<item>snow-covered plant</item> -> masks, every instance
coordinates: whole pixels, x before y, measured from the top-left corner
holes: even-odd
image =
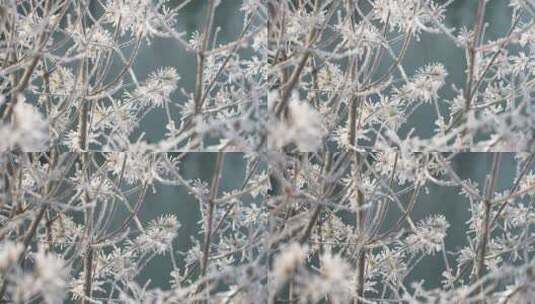
[[[493,153],[487,163],[482,190],[472,180],[462,177],[453,164],[468,153],[443,154],[439,153],[404,154],[397,152],[367,153],[334,153],[326,151],[315,153],[304,153],[291,156],[280,154],[271,156],[273,182],[272,193],[267,199],[271,207],[271,233],[268,238],[270,247],[276,247],[268,277],[268,303],[286,302],[379,303],[399,303],[529,303],[533,295],[533,256],[535,241],[532,236],[535,223],[533,215],[535,184],[531,175],[535,167],[533,154],[513,154]],[[448,204],[457,204],[469,218],[465,221],[425,210],[436,207],[429,200],[429,194],[444,192],[453,187],[456,198]],[[422,270],[429,266],[429,260],[434,260],[433,272],[428,272],[427,277],[444,277],[438,284],[417,280]],[[452,247],[451,229],[460,229],[460,239],[467,238],[463,246]],[[505,180],[503,163],[514,164],[516,171],[512,180]],[[450,221],[457,223],[460,227],[452,227]]]
[[[258,135],[265,126],[265,56],[260,44],[267,11],[258,0],[229,3],[243,21],[237,37],[221,38],[217,17],[224,13],[219,0],[199,1],[137,0],[70,1],[64,0],[17,1],[4,0],[0,2],[0,88],[2,95],[0,102],[0,133],[3,139],[0,150],[46,151],[48,147],[58,146],[65,150],[131,151],[131,146],[143,142],[153,151],[201,150],[254,150],[262,144]],[[153,67],[153,72],[144,75],[139,73],[140,53],[145,49],[153,47],[153,41],[173,44],[175,56],[189,56],[197,62],[192,70],[176,66]],[[185,30],[180,14],[201,2],[202,15],[193,34]],[[160,124],[163,135],[146,138],[146,124],[149,120]],[[193,86],[184,84],[180,79],[183,74],[192,75],[196,82]]]
[[[268,128],[269,137],[274,139],[273,146],[279,150],[307,152],[316,151],[320,145],[338,150],[381,150],[413,144],[412,151],[532,151],[534,141],[533,104],[534,78],[534,4],[530,1],[503,1],[481,0],[476,1],[390,0],[341,1],[337,0],[305,0],[301,1],[267,1],[270,16],[268,25],[269,87],[269,118],[272,124],[279,127]],[[429,62],[422,61],[407,63],[411,50],[440,41],[453,51],[464,55],[464,79],[450,75],[451,60],[439,58]],[[497,28],[486,14],[491,5],[505,15],[509,24]],[[451,22],[461,10],[472,15],[471,23],[454,27]],[[311,108],[295,113],[295,107],[303,103]],[[302,136],[302,129],[308,130],[308,136]]]
[[[222,176],[229,167],[222,152],[214,156],[211,176],[207,181],[184,176],[183,169],[191,155],[181,154],[120,152],[100,153],[60,153],[56,152],[36,153],[5,152],[0,155],[1,188],[0,195],[0,296],[2,300],[24,303],[34,302],[61,303],[69,299],[86,303],[117,301],[121,302],[196,303],[212,298],[211,292],[221,297],[221,292],[215,292],[221,283],[239,286],[248,280],[245,273],[252,275],[251,282],[261,282],[261,278],[254,274],[254,268],[261,264],[267,221],[267,208],[257,206],[269,188],[269,177],[258,156],[241,154],[230,156],[233,163],[240,162],[246,177],[233,189],[223,188]],[[160,212],[149,218],[142,210],[148,208],[159,210],[164,206],[147,204],[149,192],[159,193],[163,187],[171,187],[185,193],[195,205],[201,220],[183,232],[181,220],[189,221],[191,215]],[[151,288],[142,281],[143,271],[149,271],[154,260],[163,259],[169,260],[169,271],[159,274],[172,288]],[[186,250],[177,240],[182,234],[182,239],[191,238],[191,245]],[[185,202],[176,201],[179,210]]]
[[[533,94],[535,87],[535,3],[530,0],[182,0],[0,0],[0,303],[367,303],[532,303],[535,296],[535,127]],[[416,50],[439,40],[461,54],[462,78],[448,60],[423,60]],[[173,56],[169,64],[148,67],[144,51],[159,51],[163,44]],[[490,6],[501,7],[508,20],[505,28],[493,29]],[[450,19],[465,5],[469,23],[453,27]],[[225,28],[220,19],[234,20],[235,29]],[[474,172],[467,165],[467,159],[481,163]]]

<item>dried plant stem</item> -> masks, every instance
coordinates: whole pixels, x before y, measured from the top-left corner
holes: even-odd
[[[310,52],[305,50],[297,66],[294,70],[290,77],[289,81],[283,85],[281,94],[280,101],[275,111],[276,116],[280,117],[281,115],[286,109],[293,90],[298,83],[300,79],[303,70],[310,56]],[[313,28],[308,35],[306,45],[308,46],[304,49],[308,49],[313,43],[315,39],[317,30]],[[314,6],[314,12],[319,13],[320,5],[319,1],[315,1]]]
[[[85,231],[87,244],[83,262],[84,276],[84,283],[83,287],[84,293],[84,299],[82,300],[82,304],[87,304],[91,303],[92,289],[93,261],[94,250],[92,246],[93,222],[93,206],[87,206],[85,209],[85,225],[86,229]],[[85,182],[89,182],[89,168],[90,156],[87,152],[82,154],[82,170],[84,170],[84,178]],[[89,205],[91,203],[91,199],[86,190],[82,195],[82,203],[85,205]]]
[[[197,51],[196,62],[196,80],[194,98],[194,112],[195,116],[200,115],[202,108],[202,100],[204,88],[204,69],[206,56],[205,52],[207,51],[213,25],[214,18],[215,12],[215,0],[208,0],[207,16],[207,20],[204,26],[202,39],[200,47]],[[191,139],[191,148],[194,150],[199,148],[201,143],[198,138],[198,134],[193,133]]]
[[[354,147],[356,143],[356,132],[357,110],[358,102],[359,98],[356,96],[352,96],[349,102],[349,117],[347,122],[348,124],[347,128],[348,130],[348,142],[351,147]],[[359,61],[357,57],[353,57],[351,61],[350,68],[348,71],[350,80],[354,84],[356,81],[358,84],[357,68],[359,68]],[[347,8],[349,16],[348,17],[351,21],[351,25],[354,31],[354,9],[352,1],[347,1]],[[357,88],[358,91],[358,85]]]
[[[91,298],[92,290],[92,276],[93,254],[93,249],[91,245],[88,245],[86,253],[84,260],[84,295],[85,297],[82,302],[83,304],[87,304],[91,303],[90,298]]]
[[[496,188],[496,184],[497,178],[499,171],[499,165],[501,157],[501,153],[493,153],[493,157],[490,178],[487,185],[485,197],[483,201],[484,207],[484,216],[482,225],[482,229],[480,241],[478,245],[478,249],[475,274],[475,279],[479,280],[482,278],[485,265],[485,260],[487,252],[488,242],[490,236],[491,230],[490,224],[491,202],[493,194]],[[480,294],[483,290],[484,286],[480,286],[479,290]]]
[[[366,248],[362,247],[361,248],[358,255],[357,266],[358,275],[357,278],[357,298],[355,302],[356,303],[366,303],[360,299],[364,299],[364,288],[365,278],[366,256]]]
[[[300,60],[297,66],[291,75],[289,81],[284,87],[281,95],[280,102],[275,112],[277,116],[280,116],[287,106],[290,97],[293,90],[299,81],[302,72],[308,60],[310,53],[305,51]]]
[[[25,236],[24,237],[22,242],[23,248],[17,258],[17,264],[21,264],[23,262],[25,254],[33,239],[37,231],[37,229],[45,214],[47,210],[47,204],[43,203],[43,205],[39,209],[35,217],[31,223]],[[4,277],[2,284],[0,288],[0,303],[4,303],[4,295],[6,291],[7,285],[7,281]],[[55,156],[56,154],[52,151],[50,161],[51,163],[49,168],[52,168],[55,162]],[[47,195],[52,187],[51,183],[47,183],[44,190]]]
[[[222,152],[218,152],[216,158],[216,162],[213,176],[212,177],[209,195],[208,200],[208,211],[206,215],[206,231],[204,236],[203,249],[203,256],[201,266],[201,276],[206,284],[206,277],[209,259],[210,251],[210,246],[212,234],[213,218],[214,211],[215,205],[214,201],[217,195],[218,190],[223,167],[224,157],[225,154]]]
[[[300,243],[304,243],[307,241],[311,234],[312,230],[314,226],[317,222],[319,218],[319,216],[321,212],[322,205],[318,205],[314,210],[308,223],[305,229],[305,231],[303,235],[300,240]]]
[[[364,209],[364,196],[363,192],[358,189],[357,192],[357,204],[356,217],[359,236],[361,246],[360,247],[358,252],[357,263],[357,278],[356,295],[355,304],[365,303],[360,299],[364,299],[364,292],[366,257],[366,249],[364,245],[366,241],[364,237]],[[354,179],[358,182],[360,182],[360,173],[361,168],[360,163],[361,153],[355,153],[355,168]]]
[[[11,96],[11,101],[4,115],[10,118],[14,108],[18,101],[18,95],[24,91],[28,85],[32,75],[38,63],[41,58],[42,54],[41,54],[46,45],[49,36],[45,27],[40,34],[37,40],[35,54],[31,60],[30,64],[28,66],[25,70],[20,80],[17,81],[16,73],[12,73],[10,76],[12,83],[17,85],[13,90]],[[44,16],[49,17],[52,1],[52,0],[49,0],[45,2]],[[12,56],[17,56],[14,52]]]
[[[489,226],[490,215],[491,205],[488,200],[484,200],[484,216],[482,236],[478,248],[477,262],[476,269],[476,278],[479,279],[482,277],[483,273],[486,253],[487,249],[487,245],[490,231]]]
[[[473,85],[475,80],[477,49],[480,43],[485,13],[486,0],[479,0],[473,32],[473,36],[467,50],[468,58],[467,81],[465,87],[464,93],[465,103],[465,112],[466,122],[468,122],[468,116],[471,110],[473,97],[476,92],[473,92]],[[468,131],[466,127],[462,129],[461,138],[464,145],[468,139],[466,138]]]
[[[82,151],[87,151],[88,123],[88,118],[90,107],[90,101],[85,99],[85,94],[82,94],[80,102],[81,102],[81,107],[79,113],[78,137],[79,145],[79,149]],[[80,84],[84,85],[85,81],[85,59],[82,59],[80,63],[78,79]]]
[[[300,244],[306,242],[310,236],[313,228],[315,224],[319,223],[320,216],[322,208],[322,204],[319,204],[313,212],[311,217],[306,227],[303,235],[300,240]],[[332,157],[332,152],[325,152],[325,162],[323,166],[323,174],[328,177],[331,169]],[[323,186],[322,192],[324,197],[330,195],[330,194],[334,188],[330,181],[324,181]]]
[[[351,99],[350,104],[350,110],[348,122],[348,142],[351,147],[355,147],[356,141],[356,129],[357,111],[358,97],[357,99],[356,97]]]
[[[520,185],[520,183],[525,176],[531,168],[532,165],[535,160],[535,153],[532,152],[524,164],[522,170],[520,174],[517,178],[513,186],[510,191],[511,195],[507,196],[507,200],[504,200],[500,205],[499,209],[498,209],[490,223],[490,226],[493,226],[507,205],[508,205],[510,196],[512,196],[517,190]],[[533,189],[529,189],[530,191]]]

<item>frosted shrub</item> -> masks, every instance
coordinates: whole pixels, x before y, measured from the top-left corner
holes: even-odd
[[[412,151],[525,151],[533,149],[533,103],[530,97],[533,93],[533,4],[528,1],[495,1],[483,0],[470,2],[456,1],[409,0],[323,1],[306,0],[302,1],[267,1],[271,21],[268,25],[268,42],[270,87],[274,92],[269,95],[269,112],[270,120],[291,126],[299,118],[292,114],[292,100],[296,98],[307,102],[322,119],[323,128],[314,127],[318,119],[309,120],[310,139],[315,138],[315,147],[324,146],[337,151],[398,148],[403,145],[411,145]],[[464,79],[451,75],[441,57],[427,63],[409,53],[414,49],[423,48],[438,42],[455,52],[464,55]],[[493,20],[485,14],[492,5],[507,17],[509,24],[491,28]],[[297,133],[293,141],[287,140],[283,148],[287,151],[311,151],[312,146],[300,146],[300,137]],[[460,19],[455,13],[462,10],[473,15],[473,21],[463,26],[453,27],[449,19]],[[284,137],[285,133],[281,127],[268,130],[272,138]],[[500,32],[498,39],[493,32]]]
[[[220,153],[215,157],[212,176],[207,181],[183,177],[182,171],[189,155],[182,154],[170,155],[163,153],[59,153],[53,152],[29,154],[5,152],[0,155],[1,178],[0,205],[0,241],[1,299],[21,303],[33,302],[60,303],[69,299],[85,303],[116,301],[123,302],[195,303],[223,295],[225,291],[217,289],[221,283],[228,284],[226,288],[263,281],[260,270],[255,270],[262,260],[267,221],[267,209],[256,205],[265,197],[269,184],[265,169],[258,157],[240,154],[232,157],[233,162],[239,161],[244,164],[243,185],[229,191],[222,191],[220,183],[225,165],[225,153]],[[147,219],[140,210],[146,208],[162,209],[160,205],[145,206],[149,192],[158,193],[163,186],[182,190],[196,202],[201,221],[184,232],[180,221],[188,218],[179,214],[161,214]],[[157,257],[169,261],[169,270],[161,275],[174,288],[165,290],[155,287],[148,288],[139,278]],[[184,251],[178,250],[177,238],[182,234],[182,239],[192,238],[192,245]],[[121,169],[116,169],[117,160]]]
[[[100,1],[34,0],[0,0],[0,302],[13,303],[438,303],[532,303],[535,296],[535,171],[533,102],[535,29],[533,1],[331,0],[104,0]],[[445,59],[408,61],[413,50],[430,43],[439,38],[464,55],[463,77],[459,78]],[[163,46],[195,63],[192,69],[173,63],[144,68],[143,50]],[[487,12],[491,4],[503,6],[511,22],[492,36]],[[458,2],[470,6],[471,24],[455,27],[449,22]],[[238,34],[227,36],[216,18],[225,13],[239,22]],[[184,30],[190,8],[201,8],[190,31]],[[465,159],[481,160],[482,170],[470,171]],[[161,136],[150,134],[146,122],[159,123]],[[424,113],[424,123],[415,117]]]
[[[535,187],[532,177],[534,154],[480,154],[488,159],[482,188],[473,180],[462,178],[453,164],[468,153],[452,154],[429,153],[407,154],[396,152],[368,153],[326,153],[304,153],[291,156],[280,154],[271,156],[272,175],[275,181],[268,202],[272,206],[270,244],[278,247],[281,252],[272,257],[272,271],[268,275],[269,302],[291,301],[309,303],[325,300],[334,303],[403,302],[418,303],[521,303],[529,293],[532,297],[533,284],[525,275],[533,269],[533,206],[532,197]],[[455,205],[469,217],[465,220],[428,211],[434,204],[429,200],[449,189],[457,193],[448,204]],[[517,166],[513,180],[503,181],[504,162]],[[420,280],[422,270],[430,267],[427,279],[443,277],[435,283]],[[463,245],[451,245],[456,229]],[[455,222],[458,227],[452,227],[451,221]]]
[[[221,30],[214,17],[222,13],[220,0],[203,1],[202,14],[194,34],[183,30],[181,15],[189,6],[195,6],[197,1],[138,0],[74,1],[55,0],[31,1],[7,1],[0,1],[0,44],[1,54],[0,87],[2,94],[0,109],[2,142],[0,150],[46,151],[48,147],[58,146],[65,150],[131,151],[131,144],[148,143],[146,121],[159,122],[165,134],[146,145],[146,149],[156,151],[185,150],[253,150],[262,145],[259,135],[264,127],[265,109],[264,51],[259,44],[266,19],[265,7],[256,1],[245,1],[241,4],[231,2],[231,7],[243,18],[239,36],[224,40],[218,35]],[[196,58],[196,66],[192,70],[171,66],[157,66],[147,75],[141,75],[137,65],[143,48],[151,48],[154,41],[172,44],[176,55]],[[194,87],[187,87],[181,80],[181,74],[193,75],[195,82]],[[48,119],[48,125],[32,117],[37,115],[30,112],[39,112]],[[25,127],[49,130],[26,135]],[[27,118],[22,127],[18,118],[22,111]]]
[[[80,302],[161,303],[277,303],[289,301],[303,303],[433,302],[444,303],[523,303],[533,298],[533,260],[535,213],[532,199],[535,192],[534,154],[473,153],[331,152],[288,154],[275,152],[246,154],[221,152],[204,154],[209,163],[207,176],[191,176],[184,171],[193,157],[202,153],[160,153],[132,152],[88,153],[51,151],[38,153],[6,152],[0,154],[0,244],[1,296],[5,301],[59,303],[69,300]],[[163,193],[170,188],[192,199],[188,201],[170,199],[181,210],[193,209],[199,220],[192,222],[189,213],[169,211],[167,202],[151,201],[150,196]],[[456,164],[465,157],[484,159],[483,176],[466,177]],[[451,192],[445,207],[432,204],[433,197]],[[463,215],[458,217],[440,209],[454,207]],[[430,277],[420,273],[431,266]]]

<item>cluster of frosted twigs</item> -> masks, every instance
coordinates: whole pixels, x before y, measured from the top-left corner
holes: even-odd
[[[535,102],[535,3],[530,0],[179,0],[0,0],[0,303],[216,303],[533,303],[535,296]],[[463,77],[456,77],[447,61],[407,63],[406,57],[430,39],[441,39],[463,54]],[[168,65],[145,69],[150,62],[143,53],[163,46],[173,55]],[[501,7],[509,18],[506,27],[490,32],[492,6]],[[467,26],[451,26],[460,6],[473,17]]]

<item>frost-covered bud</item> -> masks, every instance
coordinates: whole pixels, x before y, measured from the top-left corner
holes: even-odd
[[[446,235],[449,224],[443,215],[438,215],[434,216],[430,216],[418,223],[416,230],[405,239],[405,243],[409,246],[410,250],[414,252],[422,251],[428,254],[432,254],[439,252],[443,249],[443,242]]]
[[[439,89],[444,85],[447,74],[445,67],[441,64],[430,64],[418,70],[416,76],[405,86],[401,90],[399,94],[400,99],[406,98],[410,100],[420,100],[426,102],[430,102],[437,98]]]
[[[178,229],[180,228],[180,224],[177,220],[176,216],[172,215],[164,215],[151,221],[145,231],[133,241],[133,250],[139,250],[143,252],[154,252],[161,255],[172,248],[172,243],[178,233]]]
[[[164,105],[164,103],[168,102],[171,94],[177,89],[177,83],[180,79],[175,68],[167,67],[156,71],[150,74],[148,79],[143,83],[132,93],[129,93],[125,96],[132,102],[141,102],[143,105],[160,107]]]
[[[307,255],[307,249],[303,247],[297,243],[291,243],[281,250],[281,251],[274,260],[272,273],[275,285],[277,289],[281,287],[283,283],[295,275],[299,268],[303,266]]]

